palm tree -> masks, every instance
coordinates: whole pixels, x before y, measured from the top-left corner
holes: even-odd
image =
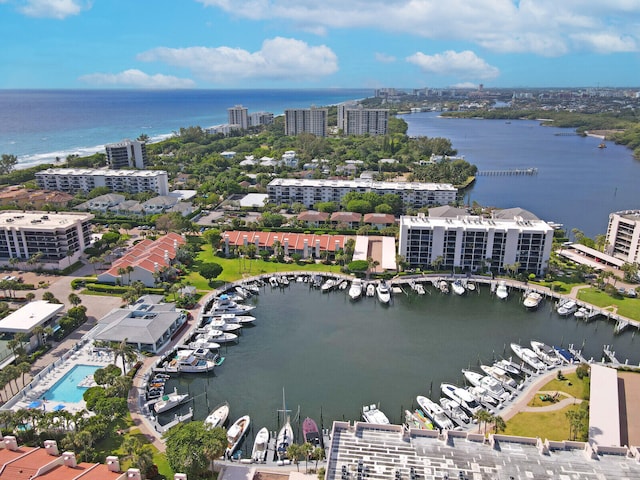
[[[500,432],[505,430],[507,426],[505,420],[499,415],[497,415],[492,417],[492,422],[494,426],[494,433],[500,433]]]
[[[288,446],[286,450],[286,454],[288,458],[292,460],[296,465],[299,472],[299,462],[302,457],[303,453],[302,446],[294,443]]]
[[[131,273],[134,272],[134,267],[131,265],[127,265],[125,269],[128,276],[128,283],[130,286],[131,282]]]
[[[366,276],[369,280],[371,271],[376,269],[375,268],[379,265],[379,262],[371,257],[367,257],[367,269]]]
[[[473,416],[478,422],[479,430],[479,432],[483,423],[484,423],[484,434],[486,435],[487,422],[491,421],[492,417],[492,416],[488,411],[484,409],[480,409],[480,410],[476,412]]]
[[[118,357],[122,357],[123,367],[123,375],[126,375],[126,364],[133,361],[137,359],[137,354],[133,345],[127,343],[128,338],[124,338],[120,343],[114,342],[111,348],[114,354],[114,363],[116,362]]]
[[[314,448],[311,454],[311,458],[316,461],[315,462],[315,468],[317,472],[318,466],[318,461],[323,460],[325,457],[325,451],[324,449],[320,447],[315,447],[317,448]]]
[[[441,268],[444,262],[444,258],[441,254],[440,256],[437,256],[431,263],[431,264],[435,270],[439,271]]]
[[[308,461],[313,451],[313,446],[310,442],[305,442],[305,443],[301,445],[301,453],[304,457],[305,461],[305,473],[308,473]]]
[[[126,273],[126,269],[122,267],[120,267],[117,269],[117,273],[120,277],[120,284],[122,285],[124,284],[123,279],[124,274]]]

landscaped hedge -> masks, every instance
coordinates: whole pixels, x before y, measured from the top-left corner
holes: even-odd
[[[90,291],[93,291],[103,293],[116,294],[118,295],[123,294],[129,290],[129,286],[121,286],[106,284],[90,283],[86,283],[85,288]],[[145,294],[155,294],[164,295],[165,291],[161,288],[153,288],[149,287],[145,289]]]

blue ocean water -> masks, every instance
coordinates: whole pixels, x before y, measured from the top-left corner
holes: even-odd
[[[86,155],[105,150],[103,145],[129,138],[135,138],[144,133],[154,140],[158,140],[184,127],[195,126],[205,127],[228,122],[227,109],[239,104],[248,108],[249,112],[268,111],[278,115],[288,108],[307,108],[312,105],[327,106],[354,99],[369,97],[374,93],[369,89],[318,89],[272,90],[180,90],[164,91],[116,90],[0,90],[0,152],[18,156],[19,168],[55,161],[56,157],[63,159],[70,154]]]

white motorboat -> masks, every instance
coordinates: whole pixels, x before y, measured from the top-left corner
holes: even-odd
[[[367,297],[371,297],[375,296],[375,285],[371,283],[369,283],[366,288],[366,295]]]
[[[529,290],[525,295],[525,297],[523,301],[523,305],[529,310],[533,310],[537,309],[541,302],[543,298],[541,294],[533,290]]]
[[[466,412],[462,409],[460,404],[452,399],[446,398],[440,398],[439,403],[442,408],[447,416],[455,423],[460,426],[463,426],[471,422],[471,419]]]
[[[241,286],[235,286],[234,289],[237,295],[246,300],[250,295],[251,297],[251,292]]]
[[[322,293],[327,293],[331,291],[336,286],[336,282],[334,279],[330,278],[328,279],[322,283],[321,288]]]
[[[210,327],[214,329],[218,329],[224,332],[235,332],[241,329],[243,327],[237,323],[228,323],[225,319],[218,317],[214,317],[209,324]]]
[[[375,287],[378,300],[384,304],[388,304],[391,299],[391,293],[389,287],[385,281],[381,280]]]
[[[270,435],[269,431],[266,427],[262,427],[257,433],[254,441],[251,458],[253,462],[258,463],[265,463],[268,451],[268,444],[270,439]]]
[[[185,373],[204,373],[212,371],[216,365],[216,354],[212,353],[209,349],[200,348],[195,350],[191,349],[181,349],[177,350],[175,357],[167,362],[163,367],[166,372]]]
[[[349,285],[348,281],[344,280],[338,285],[339,290],[346,290],[349,286]]]
[[[524,363],[528,365],[536,371],[539,371],[547,369],[548,365],[541,361],[539,357],[530,349],[514,343],[511,343],[511,349]]]
[[[551,366],[557,366],[563,363],[562,358],[558,354],[556,350],[550,346],[547,345],[542,342],[532,340],[530,343],[533,351],[542,361]]]
[[[472,385],[485,388],[489,394],[499,402],[503,402],[509,399],[510,395],[499,382],[495,378],[469,370],[462,370],[466,380]]]
[[[424,396],[417,396],[416,399],[418,404],[425,414],[432,422],[438,428],[446,430],[453,430],[455,426],[450,418],[446,414],[440,405],[436,403]]]
[[[227,439],[228,443],[226,451],[228,456],[232,455],[237,448],[241,440],[248,430],[250,423],[250,419],[249,415],[244,415],[235,421],[232,425],[227,431]]]
[[[476,286],[474,282],[466,282],[465,285],[466,289],[471,292],[476,291]]]
[[[483,407],[488,408],[496,408],[501,403],[497,399],[493,397],[485,387],[479,386],[472,386],[467,388],[467,390]]]
[[[362,416],[364,421],[368,423],[377,424],[389,424],[390,422],[388,418],[374,403],[370,405],[364,405],[362,409]]]
[[[487,366],[489,365],[480,365],[480,369],[487,375],[494,378],[504,386],[502,387],[508,388],[514,390],[518,389],[519,385],[512,377],[508,375],[506,371],[499,367],[495,365]]]
[[[280,285],[277,277],[273,276],[268,279],[270,286],[273,288],[279,287]]]
[[[584,319],[589,315],[589,311],[590,310],[585,307],[579,307],[574,313],[574,317],[577,319]]]
[[[158,414],[168,411],[189,400],[188,394],[178,394],[176,389],[174,387],[174,392],[168,395],[164,395],[153,405],[154,411]]]
[[[461,280],[456,280],[450,284],[453,291],[456,295],[463,295],[466,291],[466,290]]]
[[[449,294],[449,287],[448,283],[444,280],[442,280],[438,282],[438,287],[442,294]]]
[[[413,290],[419,295],[425,295],[426,293],[426,291],[424,287],[421,283],[415,282],[412,286]]]
[[[348,291],[348,294],[351,300],[356,300],[360,298],[362,294],[363,287],[362,280],[358,279],[354,279],[352,282],[350,287]]]
[[[200,349],[207,349],[213,351],[219,350],[220,344],[215,342],[211,342],[204,340],[200,339],[196,339],[188,344],[189,349],[197,350]]]
[[[278,281],[281,287],[284,287],[289,286],[290,282],[287,276],[286,275],[282,275],[278,277]]]
[[[460,405],[469,415],[473,415],[482,408],[474,396],[466,389],[447,383],[441,383],[440,387],[443,394]]]
[[[521,369],[519,365],[509,360],[505,359],[500,359],[493,364],[502,369],[509,374],[514,376],[521,377],[526,377],[526,373]]]
[[[495,292],[497,297],[502,300],[506,299],[508,296],[508,291],[505,280],[500,280],[497,285],[496,292]]]
[[[229,332],[224,332],[218,329],[212,328],[208,328],[203,331],[197,335],[196,340],[200,340],[208,342],[212,342],[222,344],[236,341],[238,337],[236,334]]]
[[[557,311],[558,315],[563,316],[568,316],[572,314],[577,310],[578,306],[575,301],[571,300],[566,300],[558,305]]]
[[[249,283],[244,285],[244,288],[249,291],[252,295],[259,295],[260,291],[260,290],[259,286],[253,283]]]
[[[242,325],[251,324],[255,321],[255,317],[251,315],[226,314],[225,314],[212,318],[215,319],[223,319],[227,323],[233,323]]]
[[[229,404],[226,402],[219,405],[205,418],[204,422],[205,426],[211,428],[222,427],[227,419],[230,411]]]
[[[218,316],[222,314],[246,314],[250,311],[256,308],[255,306],[239,304],[231,300],[228,294],[222,294],[212,302],[210,306],[206,311],[206,316]]]

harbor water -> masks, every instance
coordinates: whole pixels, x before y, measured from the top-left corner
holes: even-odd
[[[415,407],[415,396],[426,395],[438,400],[440,382],[463,384],[462,368],[478,369],[480,363],[490,363],[493,358],[512,356],[510,342],[528,344],[530,340],[539,340],[551,345],[582,345],[585,358],[601,359],[603,346],[610,344],[620,360],[637,364],[639,360],[633,328],[614,336],[614,324],[603,320],[593,320],[588,323],[558,316],[550,299],[544,300],[537,311],[527,311],[522,304],[522,293],[513,289],[505,302],[497,299],[487,287],[463,296],[442,295],[429,286],[427,295],[405,294],[394,295],[392,306],[383,306],[374,298],[362,298],[357,302],[350,301],[345,291],[322,292],[304,283],[293,282],[285,289],[265,287],[259,296],[253,297],[255,325],[243,328],[238,344],[220,348],[225,361],[213,374],[183,375],[170,381],[167,388],[189,393],[194,399],[180,408],[181,414],[193,407],[195,420],[201,420],[218,404],[228,400],[231,408],[230,422],[245,414],[251,415],[252,428],[243,451],[250,450],[255,432],[265,425],[271,432],[278,429],[278,410],[282,408],[282,393],[284,389],[294,427],[299,429],[305,416],[313,417],[320,427],[330,428],[333,420],[359,420],[362,405],[377,403],[393,423],[400,423],[403,409]],[[173,412],[160,419],[164,424],[173,417]]]

